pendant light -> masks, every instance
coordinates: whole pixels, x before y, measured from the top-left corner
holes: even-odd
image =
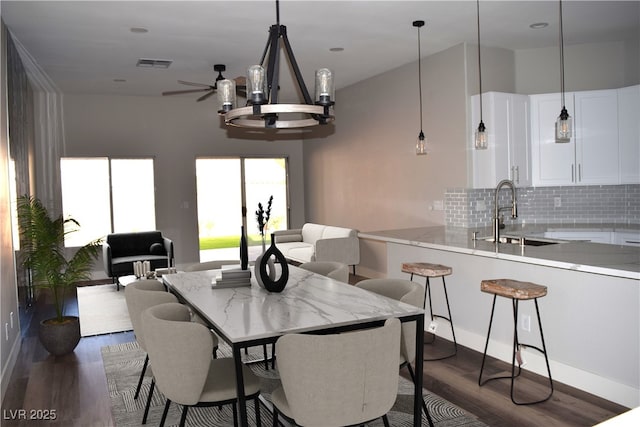
[[[564,72],[564,53],[563,30],[562,0],[559,0],[559,38],[561,74],[561,96],[562,108],[559,116],[556,122],[556,143],[566,143],[570,142],[572,135],[572,122],[565,105],[565,95]]]
[[[416,146],[416,155],[427,155],[426,141],[425,136],[423,130],[423,125],[422,121],[423,117],[422,100],[421,68],[421,60],[420,37],[420,28],[426,23],[422,20],[417,20],[413,22],[413,26],[417,28],[418,32],[418,71],[419,93],[420,117],[420,131],[417,139]]]
[[[475,133],[474,148],[479,150],[488,148],[488,136],[486,132],[486,128],[483,122],[483,114],[482,91],[481,57],[480,28],[480,17],[479,0],[477,0],[477,27],[478,49],[478,63],[479,85],[480,118],[480,122],[477,129]]]
[[[233,98],[235,93],[230,84],[225,82],[225,90],[220,92],[220,110],[217,112],[223,116],[227,125],[256,129],[290,129],[329,124],[335,119],[334,111],[335,97],[334,75],[332,71],[326,68],[317,69],[315,76],[315,97],[312,98],[305,83],[289,42],[286,26],[280,24],[279,0],[276,0],[276,24],[270,27],[267,44],[259,63],[248,68],[247,75],[247,106],[237,108]],[[297,87],[305,101],[298,104],[286,104],[278,102],[280,59],[282,49],[294,74]]]

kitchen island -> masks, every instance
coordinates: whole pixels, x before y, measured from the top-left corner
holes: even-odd
[[[368,232],[360,232],[359,237],[364,241],[384,242],[386,246],[387,277],[410,278],[400,270],[403,262],[428,262],[449,265],[454,273],[446,279],[458,343],[480,352],[484,350],[492,297],[479,291],[482,279],[506,278],[534,282],[548,287],[548,295],[539,301],[553,379],[629,407],[640,406],[640,247],[569,241],[541,246],[528,246],[526,237],[539,236],[545,227],[505,229],[501,234],[525,236],[525,245],[509,243],[493,243],[479,238],[491,235],[491,230],[477,230],[442,226]],[[512,342],[511,304],[506,300],[498,300],[489,354],[510,363]],[[519,329],[522,342],[539,342],[533,304],[523,303],[520,307],[519,327],[529,323],[530,331]],[[545,371],[544,359],[533,351],[526,351],[527,369],[542,375]],[[438,281],[432,283],[432,296],[436,312],[442,311],[444,297]],[[438,327],[436,334],[446,339],[451,339],[449,327]],[[637,231],[635,227],[624,226],[613,231]]]

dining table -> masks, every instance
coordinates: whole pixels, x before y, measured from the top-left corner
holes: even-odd
[[[288,264],[288,278],[285,290],[275,294],[260,286],[255,277],[253,266],[249,267],[252,276],[250,285],[222,288],[215,288],[216,277],[220,277],[221,270],[212,270],[166,274],[161,277],[169,291],[201,317],[215,333],[231,347],[235,365],[240,426],[248,426],[246,399],[243,380],[241,350],[250,347],[274,343],[282,335],[296,333],[309,333],[320,334],[335,333],[380,326],[389,318],[397,318],[402,322],[416,321],[416,344],[414,406],[414,426],[421,426],[422,413],[423,348],[424,340],[424,309],[401,302]]]

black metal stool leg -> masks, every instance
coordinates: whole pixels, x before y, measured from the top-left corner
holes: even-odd
[[[426,277],[425,292],[425,305],[427,296],[428,294],[429,308],[432,322],[435,318],[439,318],[449,322],[452,333],[454,347],[453,352],[441,357],[429,358],[424,358],[423,361],[433,361],[442,360],[457,355],[457,343],[453,323],[445,280],[443,275],[442,277],[444,293],[448,316],[433,313],[432,302],[429,277]],[[432,344],[436,338],[435,332],[431,341],[424,343],[427,344]]]
[[[542,349],[533,345],[520,343],[517,328],[517,324],[519,308],[519,300],[514,298],[512,300],[513,322],[514,320],[513,331],[513,342],[511,368],[511,375],[503,376],[497,376],[488,378],[483,381],[482,378],[490,336],[497,295],[494,295],[487,337],[478,381],[479,387],[490,381],[500,379],[510,379],[510,397],[513,403],[517,405],[529,405],[543,402],[549,399],[553,393],[553,384],[543,332],[537,298],[533,298],[536,309],[536,313],[540,332],[540,337],[542,344]],[[522,371],[519,353],[522,347],[532,348],[540,352],[544,355],[549,379],[550,391],[548,395],[543,399],[527,402],[517,401],[515,397],[515,379],[520,376]]]
[[[483,383],[482,378],[483,371],[485,364],[486,356],[489,344],[490,336],[494,314],[496,299],[496,295],[494,295],[491,312],[489,325],[487,335],[483,356],[482,360],[480,373],[479,376],[478,385],[481,386],[491,379],[485,380]]]

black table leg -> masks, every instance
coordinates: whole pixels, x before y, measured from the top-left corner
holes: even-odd
[[[240,416],[240,426],[244,427],[248,427],[248,423],[246,402],[246,398],[244,389],[243,376],[243,365],[240,352],[241,348],[237,345],[235,343],[232,347],[233,351],[233,355],[235,364],[236,378],[237,387],[238,409]]]
[[[416,318],[416,351],[415,368],[414,415],[414,427],[421,427],[421,414],[423,397],[422,394],[423,372],[424,342],[424,312]]]

